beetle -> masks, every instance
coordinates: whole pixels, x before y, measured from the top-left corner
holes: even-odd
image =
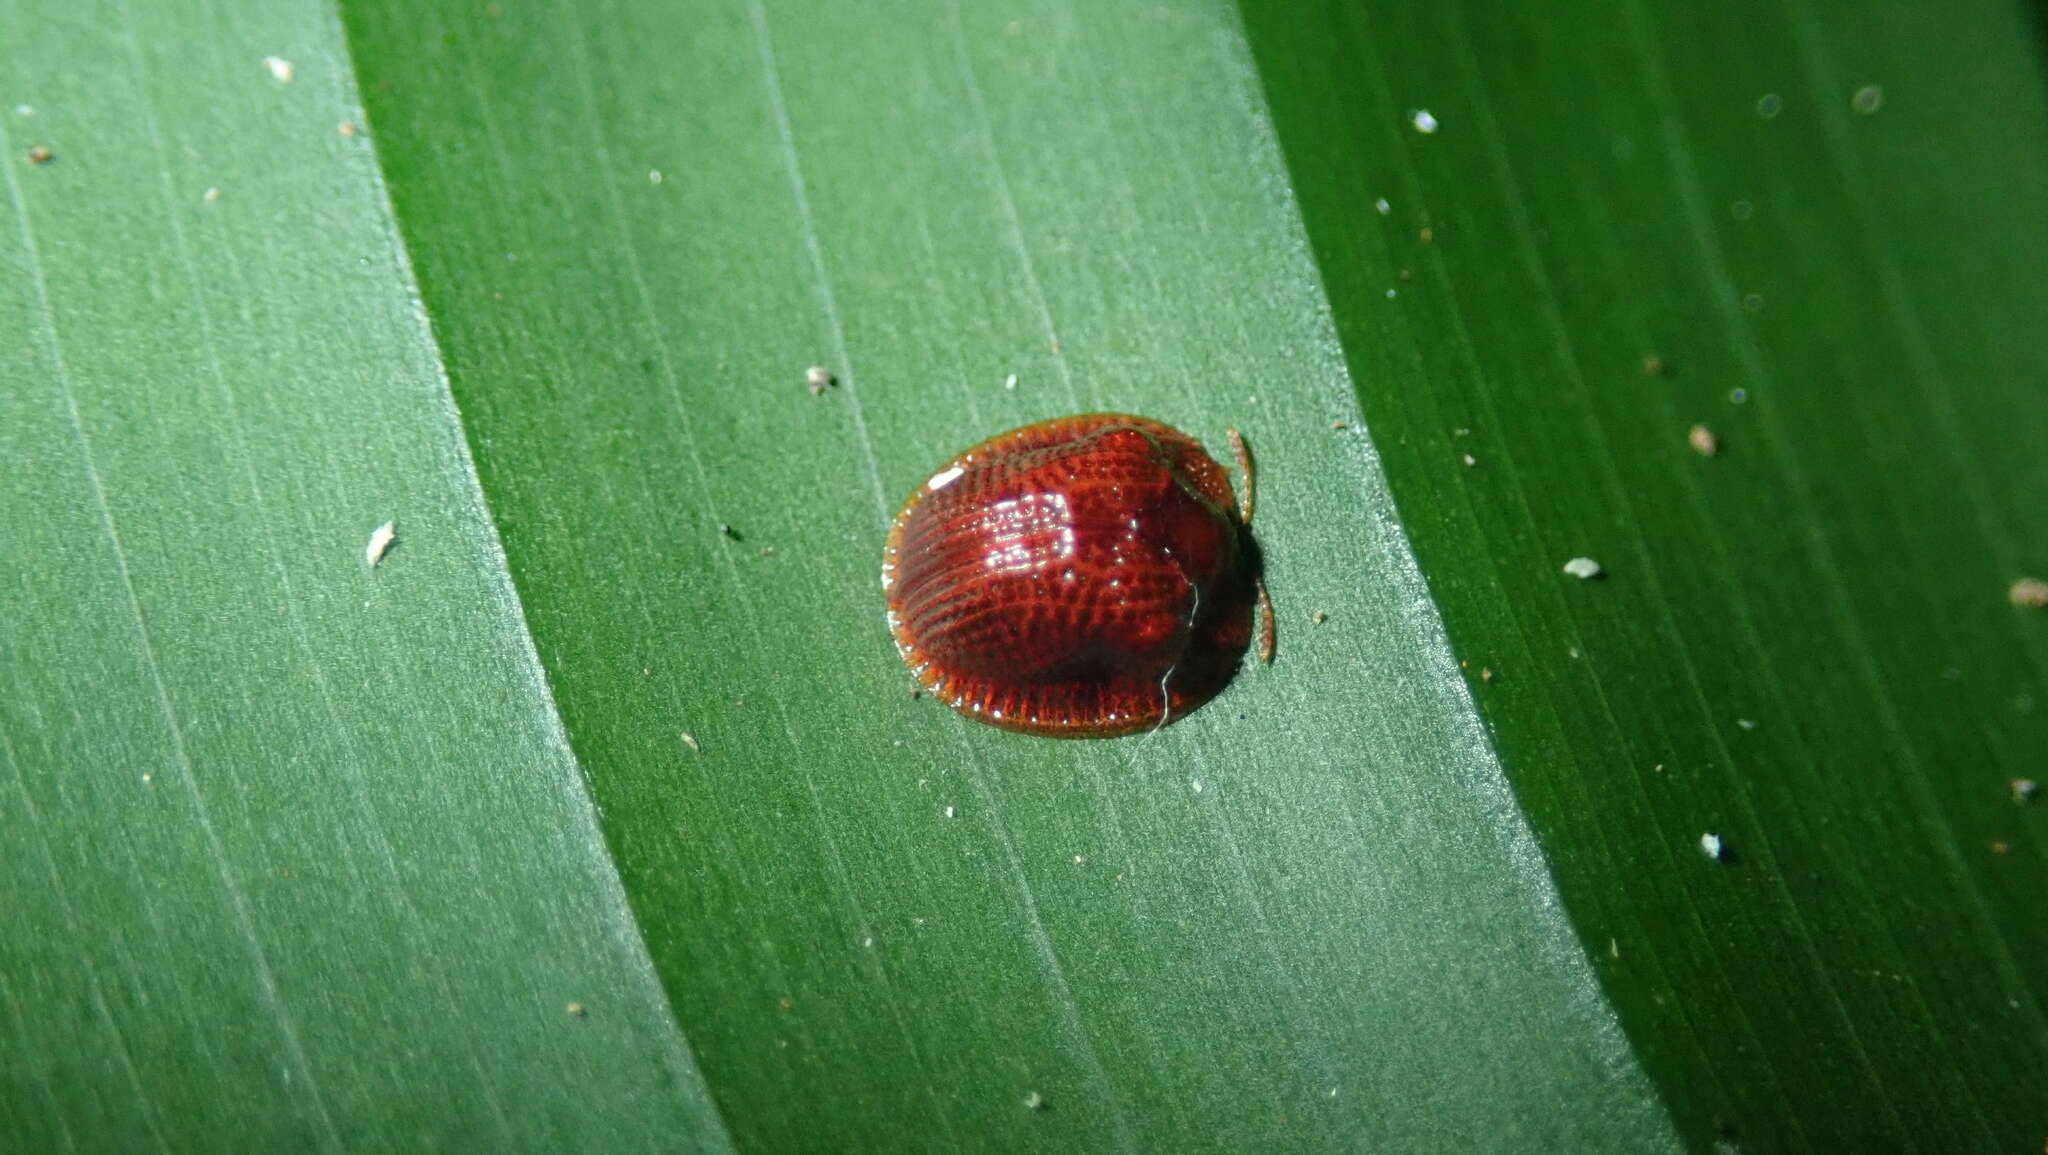
[[[1250,454],[1236,429],[1228,431],[1244,488],[1234,495],[1227,473],[1194,438],[1158,421],[1120,413],[1092,413],[1043,421],[1000,434],[957,455],[914,491],[888,531],[882,571],[888,622],[899,652],[923,688],[965,715],[1007,730],[1067,738],[1114,737],[1158,728],[1206,703],[1232,678],[1251,643],[1257,614],[1260,661],[1272,660],[1275,622],[1249,529],[1253,508]]]

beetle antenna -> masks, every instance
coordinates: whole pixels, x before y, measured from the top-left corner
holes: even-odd
[[[1250,526],[1255,505],[1253,463],[1249,449],[1240,431],[1234,427],[1226,428],[1226,434],[1232,448],[1239,469],[1241,484],[1238,496],[1240,518],[1245,525]]]

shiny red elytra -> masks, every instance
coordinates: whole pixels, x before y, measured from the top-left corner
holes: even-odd
[[[1148,730],[1184,715],[1215,695],[1232,678],[1252,638],[1254,606],[1264,609],[1262,658],[1270,659],[1273,626],[1247,530],[1250,514],[1249,458],[1234,429],[1230,434],[1246,484],[1245,502],[1235,500],[1226,472],[1194,439],[1160,422],[1122,414],[1089,414],[1046,421],[1003,433],[960,454],[919,487],[896,518],[885,547],[883,574],[889,621],[900,653],[922,685],[961,713],[1004,729],[1057,737],[1110,737]]]

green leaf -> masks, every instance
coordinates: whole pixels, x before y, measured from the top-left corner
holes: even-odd
[[[2032,1149],[2048,1111],[2041,808],[2016,806],[2010,779],[2045,776],[2048,620],[2006,603],[2014,578],[2048,571],[2048,409],[2041,405],[2048,142],[2037,34],[2025,10],[1770,0],[1690,14],[1619,0],[1572,8],[1200,0],[1184,5],[465,0],[52,5],[0,0],[0,298],[0,882],[15,898],[0,946],[0,1147],[11,1149],[1162,1149],[1313,1150]],[[1240,427],[1260,459],[1258,533],[1281,619],[1279,656],[1173,727],[1130,740],[1064,743],[988,731],[908,692],[875,579],[896,504],[954,452],[1014,424],[1095,408],[1148,413],[1220,447]],[[386,520],[398,543],[374,565],[364,550]]]
[[[8,926],[0,944],[0,1141],[6,1150],[673,1149],[686,1139],[723,1147],[722,1130],[642,948],[522,624],[366,141],[336,130],[361,121],[339,27],[317,3],[244,9],[83,3],[56,16],[0,8],[0,331],[0,847]],[[374,527],[395,518],[398,542],[374,569],[364,555]]]
[[[2033,1150],[2048,1116],[2048,922],[2040,917],[2044,827],[2010,784],[2048,768],[2048,623],[2007,603],[2013,580],[2048,568],[2048,408],[2041,404],[2048,306],[2048,129],[2036,32],[2024,7],[1782,2],[1688,8],[1616,0],[1561,9],[1358,3],[1247,6],[1248,23],[1345,349],[1364,377],[1365,411],[1461,658],[1498,676],[1476,688],[1561,888],[1630,1037],[1682,1131],[1699,1147],[1721,1135],[1761,1150]],[[1597,583],[1561,576],[1564,561],[1583,554],[1605,567]],[[1687,444],[1697,422],[1719,443],[1709,458]],[[1722,862],[1700,854],[1705,833],[1722,838]]]

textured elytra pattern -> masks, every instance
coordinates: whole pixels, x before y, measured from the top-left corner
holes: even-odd
[[[1043,422],[1004,434],[958,456],[912,495],[891,531],[883,569],[892,629],[902,655],[924,685],[963,713],[1008,729],[1073,738],[1111,736],[1152,728],[1198,707],[1229,681],[1251,638],[1252,584],[1228,476],[1195,440],[1159,422],[1120,414],[1095,414]]]

